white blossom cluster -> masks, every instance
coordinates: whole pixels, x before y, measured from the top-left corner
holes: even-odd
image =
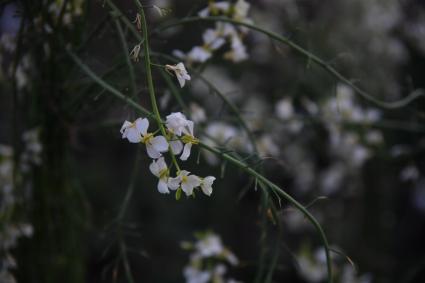
[[[221,238],[217,235],[211,232],[208,232],[196,235],[198,239],[195,243],[187,242],[182,243],[183,248],[192,251],[189,264],[183,269],[183,274],[187,283],[206,283],[210,282],[215,283],[236,283],[240,282],[230,278],[226,278],[227,267],[225,263],[235,266],[239,264],[239,261],[233,253],[223,245]]]
[[[145,145],[148,156],[153,159],[149,167],[150,170],[159,180],[157,188],[160,193],[167,194],[171,191],[176,191],[176,198],[183,191],[187,196],[191,196],[195,188],[200,188],[205,195],[210,196],[212,193],[212,185],[216,177],[210,176],[203,178],[190,173],[189,171],[177,169],[177,174],[174,178],[170,176],[170,170],[163,156],[164,153],[169,151],[171,155],[180,155],[179,159],[184,162],[190,157],[192,146],[198,144],[199,140],[194,135],[194,121],[188,120],[180,111],[167,116],[165,124],[166,128],[166,136],[160,135],[154,135],[157,133],[148,132],[149,122],[147,118],[138,118],[133,122],[125,121],[121,128],[122,138],[127,140],[132,143],[141,143]]]
[[[205,62],[213,56],[213,53],[221,48],[226,44],[230,44],[230,49],[224,53],[224,58],[233,62],[239,62],[248,58],[248,56],[245,45],[243,43],[243,38],[247,32],[247,29],[242,27],[236,27],[232,24],[220,22],[216,22],[214,29],[210,28],[206,30],[203,35],[203,44],[200,46],[195,46],[187,53],[185,53],[180,50],[174,50],[173,54],[180,59],[185,60],[187,64],[197,63],[201,63]],[[210,1],[208,6],[197,14],[201,17],[214,16],[225,16],[237,21],[247,23],[251,23],[252,21],[248,16],[250,4],[243,0],[238,0],[234,4],[228,1]]]

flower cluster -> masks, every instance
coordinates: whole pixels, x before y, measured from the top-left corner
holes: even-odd
[[[233,62],[239,62],[244,60],[248,57],[246,48],[242,41],[243,37],[247,33],[247,29],[242,27],[236,27],[233,25],[228,23],[216,22],[214,29],[210,28],[206,30],[203,35],[203,45],[199,46],[195,46],[186,54],[179,50],[174,50],[174,55],[179,58],[184,60],[188,63],[203,63],[212,57],[213,53],[219,49],[227,43],[230,43],[230,50],[224,53],[224,58]],[[197,14],[201,17],[214,16],[223,15],[240,22],[249,23],[253,22],[248,17],[248,13],[250,6],[250,4],[243,0],[239,0],[233,4],[227,1],[222,1],[218,2],[210,1],[208,6]]]
[[[228,249],[223,245],[220,237],[211,232],[197,234],[198,241],[194,243],[190,242],[182,242],[182,248],[192,251],[189,264],[184,268],[183,273],[187,283],[205,283],[209,282],[234,283],[240,282],[233,279],[225,278],[225,274],[227,271],[227,267],[225,263],[235,266],[239,264],[237,257]]]
[[[203,193],[209,197],[212,193],[212,185],[216,177],[210,176],[203,178],[192,174],[188,171],[180,169],[174,156],[180,155],[179,159],[185,161],[190,157],[192,146],[198,144],[199,140],[194,135],[194,121],[188,120],[180,111],[167,116],[165,124],[166,128],[166,136],[160,135],[148,131],[149,126],[149,122],[147,118],[138,118],[133,122],[125,121],[121,128],[122,138],[127,140],[132,143],[141,143],[145,144],[148,156],[153,159],[149,167],[151,173],[159,179],[157,188],[159,192],[165,194],[170,193],[170,190],[175,191],[178,199],[183,191],[187,196],[193,195],[194,189],[200,188]],[[170,170],[163,156],[164,153],[169,151],[173,161],[177,168],[176,177],[170,177]]]

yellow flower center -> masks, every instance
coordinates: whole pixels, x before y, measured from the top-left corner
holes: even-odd
[[[150,142],[153,138],[153,133],[148,133],[142,138],[141,142],[145,144],[150,143]]]
[[[199,143],[199,139],[196,138],[192,136],[188,135],[184,135],[181,140],[185,143],[197,144]]]
[[[159,172],[159,177],[160,179],[168,177],[168,169],[164,169]]]

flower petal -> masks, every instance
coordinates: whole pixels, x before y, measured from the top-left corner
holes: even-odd
[[[193,121],[188,120],[187,125],[188,126],[183,129],[183,130],[185,134],[192,136],[194,136],[194,125]]]
[[[167,141],[165,137],[161,136],[157,136],[152,139],[151,144],[157,151],[161,152],[165,152],[168,150],[168,146],[169,146]]]
[[[161,176],[160,175],[160,169],[158,164],[157,161],[153,160],[151,164],[150,163],[149,168],[151,172],[151,173],[157,177]],[[161,158],[162,160],[164,159],[162,158]]]
[[[149,126],[149,122],[147,118],[141,119],[143,118],[139,118],[133,123],[135,123],[137,130],[141,133],[139,134],[143,135],[143,136],[147,134],[147,131]]]
[[[190,143],[186,143],[188,144],[185,144],[182,155],[181,154],[180,158],[182,161],[186,161],[190,155],[191,151],[192,144]]]
[[[125,137],[126,139],[126,137],[125,133],[127,128],[129,128],[132,124],[132,123],[126,120],[123,124],[120,130],[120,132],[122,135],[123,140]]]
[[[186,183],[181,183],[182,190],[184,191],[187,196],[188,196],[192,195],[194,187],[190,185],[191,184],[184,182]]]
[[[198,187],[201,183],[201,179],[197,176],[195,175],[191,175],[187,177],[187,182],[190,186],[194,187]]]
[[[178,176],[174,178],[169,178],[168,181],[168,186],[170,190],[177,190],[180,186],[181,178],[182,177]]]
[[[158,186],[157,187],[159,192],[163,194],[167,194],[170,193],[168,187],[166,179],[160,179],[158,183]]]
[[[173,140],[175,141],[170,141],[170,144],[173,154],[176,155],[180,154],[183,148],[183,143],[179,140]]]
[[[200,186],[201,186],[201,189],[205,195],[210,196],[212,193],[212,185],[216,178],[212,176],[209,176],[204,178]]]
[[[185,84],[185,79],[178,73],[176,73],[177,78],[181,88],[183,88]]]
[[[168,168],[166,163],[163,157],[162,157],[157,160],[157,164],[159,169],[159,173],[160,172]]]
[[[146,149],[149,157],[155,159],[159,158],[160,156],[161,158],[161,153],[151,145],[150,144],[146,144]]]
[[[139,143],[141,140],[141,136],[137,129],[134,127],[130,127],[126,129],[123,136],[125,135],[125,137],[130,141],[128,142],[135,143]]]

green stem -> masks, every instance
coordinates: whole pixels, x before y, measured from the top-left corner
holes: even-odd
[[[415,90],[407,96],[397,101],[391,102],[385,102],[376,98],[353,83],[329,64],[317,56],[298,45],[287,38],[278,34],[248,23],[237,21],[229,18],[221,17],[190,17],[164,25],[159,27],[154,31],[157,33],[164,30],[178,25],[182,25],[199,22],[225,22],[246,27],[264,34],[275,40],[285,44],[301,55],[307,58],[321,67],[340,81],[348,85],[357,93],[365,99],[384,109],[395,109],[403,107],[409,104],[420,97],[425,96],[423,90]]]
[[[149,41],[148,36],[147,25],[143,7],[138,0],[134,0],[137,6],[140,13],[141,18],[142,30],[144,41],[144,59],[148,86],[148,90],[150,97],[152,108],[153,109],[158,126],[160,129],[163,136],[168,140],[168,136],[166,131],[163,125],[160,113],[157,104],[154,88],[151,66],[149,46]],[[172,161],[176,168],[179,173],[180,168],[170,145],[169,143],[169,150]]]
[[[153,117],[153,114],[145,108],[140,105],[127,96],[123,94],[119,91],[107,83],[98,76],[78,58],[71,50],[72,49],[67,48],[66,51],[71,58],[81,69],[83,71],[94,81],[106,90],[118,98],[124,101],[131,106],[142,113],[143,114],[149,117]]]
[[[134,99],[136,96],[136,90],[135,75],[134,70],[129,54],[129,48],[121,25],[119,20],[116,18],[114,19],[119,36],[125,57],[127,66],[128,67],[128,71],[130,82],[130,88],[132,96]]]

